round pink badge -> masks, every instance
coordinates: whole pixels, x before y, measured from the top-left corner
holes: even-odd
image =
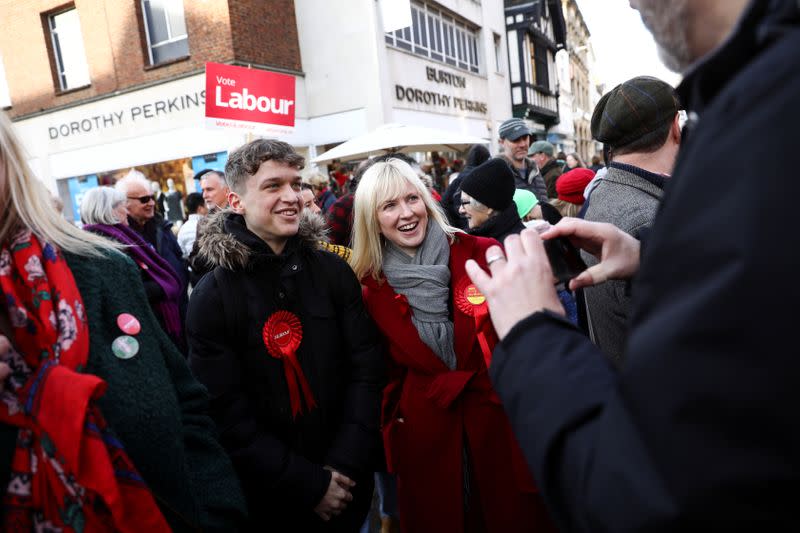
[[[128,335],[134,335],[138,334],[141,330],[141,326],[139,321],[132,314],[124,313],[119,315],[117,319],[117,323],[119,327],[122,331]]]

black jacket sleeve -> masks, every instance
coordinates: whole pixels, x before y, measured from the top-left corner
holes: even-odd
[[[363,304],[361,286],[346,262],[328,253],[335,275],[334,298],[341,333],[347,352],[350,373],[343,410],[343,421],[327,454],[327,464],[348,475],[360,477],[375,470],[382,452],[380,436],[380,414],[382,391],[386,381],[386,371],[382,347],[376,329]]]
[[[214,276],[210,275],[204,278],[192,294],[187,319],[187,328],[190,350],[189,364],[197,379],[207,387],[211,398],[211,414],[218,426],[222,443],[239,471],[246,470],[249,477],[257,477],[263,480],[264,488],[269,491],[292,494],[299,505],[311,509],[317,505],[327,490],[332,475],[318,465],[297,454],[259,423],[253,414],[244,393],[242,370],[233,337],[227,332],[222,300]]]
[[[584,335],[565,319],[548,313],[537,313],[517,324],[495,350],[491,371],[493,381],[511,421],[515,434],[536,477],[552,515],[563,532],[668,531],[672,529],[639,529],[651,520],[665,524],[673,509],[673,501],[638,435],[637,429],[623,399],[624,391],[618,389],[616,375],[603,355]]]

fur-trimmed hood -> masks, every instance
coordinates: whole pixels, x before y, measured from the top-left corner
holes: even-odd
[[[215,267],[218,266],[235,271],[247,269],[255,254],[260,253],[225,229],[225,222],[231,217],[240,217],[230,209],[223,209],[210,214],[202,220],[198,228],[198,255]],[[298,234],[295,238],[299,240],[299,247],[311,250],[318,249],[320,241],[327,242],[327,228],[325,219],[321,216],[305,210],[301,217]]]

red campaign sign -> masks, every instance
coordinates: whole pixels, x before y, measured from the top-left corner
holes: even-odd
[[[289,75],[248,68],[208,62],[206,66],[206,117],[210,119],[219,119],[293,127],[295,120],[295,78]]]

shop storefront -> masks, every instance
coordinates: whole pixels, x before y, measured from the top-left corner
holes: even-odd
[[[170,178],[182,195],[198,190],[193,175],[205,168],[223,169],[228,152],[251,139],[253,135],[231,130],[208,128],[205,123],[205,74],[191,76],[112,96],[64,109],[52,111],[17,121],[14,126],[29,154],[29,162],[33,170],[64,202],[66,215],[77,220],[81,195],[90,188],[101,185],[110,185],[133,168],[140,171],[166,191]],[[308,153],[309,138],[301,78],[297,78],[298,90],[298,117],[294,132],[280,138],[297,147],[300,153]]]

